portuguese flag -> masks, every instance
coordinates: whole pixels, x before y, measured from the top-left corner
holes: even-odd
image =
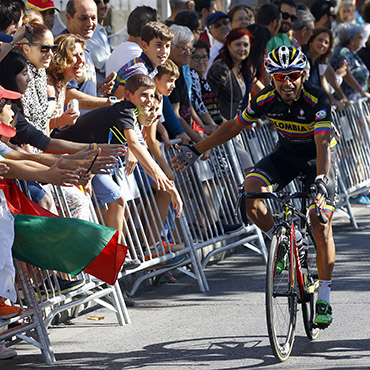
[[[12,249],[13,256],[22,261],[39,267],[43,269],[54,270],[76,275],[83,270],[105,282],[114,285],[125,258],[128,247],[122,245],[117,242],[117,230],[83,220],[68,218],[60,218],[41,207],[27,198],[13,180],[0,180],[0,189],[4,191],[8,206],[14,217],[15,239]]]

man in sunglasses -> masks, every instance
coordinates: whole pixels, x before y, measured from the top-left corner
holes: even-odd
[[[332,323],[332,313],[330,302],[331,277],[335,261],[335,247],[332,234],[331,222],[334,210],[334,200],[336,192],[336,179],[334,157],[330,153],[336,142],[332,129],[330,100],[327,94],[320,88],[305,81],[307,60],[303,52],[292,47],[281,46],[269,53],[265,60],[265,68],[271,79],[271,84],[257,94],[238,118],[227,122],[218,128],[212,135],[192,146],[179,145],[181,152],[172,160],[174,169],[184,170],[206,151],[224,143],[236,136],[244,129],[251,130],[255,122],[264,115],[272,122],[279,135],[279,141],[275,151],[259,161],[247,175],[244,182],[245,192],[268,192],[281,190],[301,173],[306,176],[305,187],[314,184],[317,193],[314,202],[325,214],[328,220],[326,224],[321,223],[316,214],[314,204],[309,208],[312,227],[317,246],[317,265],[320,282],[319,296],[316,305],[315,322],[323,329]],[[247,215],[267,236],[272,237],[274,229],[274,218],[261,199],[250,199],[245,202]]]
[[[296,14],[297,8],[294,0],[279,0],[274,2],[274,4],[280,7],[281,11],[281,21],[280,28],[278,32],[275,36],[271,38],[267,45],[267,53],[280,46],[284,45],[291,46],[291,42],[287,34],[290,30],[294,21],[297,19]]]
[[[207,26],[208,30],[214,41],[210,50],[210,57],[206,74],[207,74],[209,68],[212,64],[215,59],[218,55],[220,50],[224,45],[227,36],[231,30],[230,18],[223,12],[217,11],[207,16]]]

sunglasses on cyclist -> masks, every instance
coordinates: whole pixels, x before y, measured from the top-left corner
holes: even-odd
[[[295,22],[297,19],[298,18],[294,15],[292,15],[286,12],[282,12],[281,15],[282,13],[282,18],[286,20],[290,18],[292,22]]]
[[[211,25],[213,28],[218,29],[222,27],[222,26],[226,26],[230,24],[230,20],[227,18],[225,18],[225,19],[219,22],[215,23]]]
[[[295,71],[297,72],[285,73],[276,73],[272,75],[275,80],[279,82],[284,82],[288,79],[292,82],[296,81],[297,80],[302,76],[302,72],[300,71]]]
[[[57,50],[58,46],[56,45],[43,45],[30,42],[28,43],[24,43],[24,45],[27,45],[36,46],[40,48],[41,53],[47,53],[51,50],[54,54]]]

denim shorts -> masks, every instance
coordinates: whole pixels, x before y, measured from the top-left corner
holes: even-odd
[[[111,175],[100,174],[93,176],[92,184],[95,194],[100,204],[103,203],[111,203],[119,199],[122,195],[122,191],[116,182],[112,179]]]
[[[46,194],[46,192],[40,184],[34,181],[25,181],[26,185],[25,186],[24,181],[20,181],[20,185],[22,190],[25,194],[27,194],[26,187],[27,189],[27,186],[31,196],[31,200],[38,204],[43,198]]]

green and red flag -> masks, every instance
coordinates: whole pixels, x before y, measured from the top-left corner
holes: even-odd
[[[117,240],[118,234],[117,230],[104,226],[79,219],[58,217],[27,198],[13,180],[0,180],[0,189],[4,191],[8,206],[15,219],[14,225],[15,229],[15,240],[12,248],[13,256],[18,259],[44,269],[59,271],[75,275],[82,271],[82,270],[112,285],[114,284],[126,256],[128,247],[119,244]]]

